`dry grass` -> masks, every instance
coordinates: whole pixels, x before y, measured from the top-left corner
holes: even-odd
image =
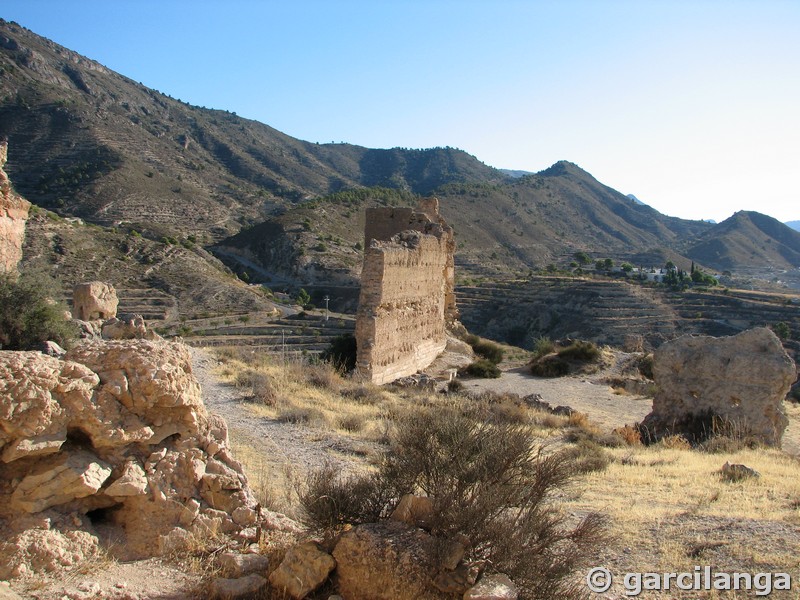
[[[650,446],[642,446],[636,428],[623,426],[612,433],[603,431],[580,412],[566,417],[535,410],[512,395],[486,394],[476,398],[459,394],[435,395],[408,389],[381,388],[341,377],[328,367],[307,365],[264,358],[230,356],[222,368],[229,382],[247,386],[267,376],[276,400],[271,404],[253,400],[245,406],[256,417],[280,420],[291,410],[314,415],[301,424],[322,437],[333,434],[366,443],[386,443],[398,420],[407,414],[418,414],[421,409],[454,407],[479,411],[487,421],[525,426],[532,436],[560,448],[569,447],[586,463],[585,474],[574,488],[564,496],[562,509],[578,517],[594,510],[608,516],[616,542],[598,549],[597,564],[605,564],[615,572],[692,570],[695,565],[712,564],[721,569],[755,572],[800,569],[800,462],[777,450],[733,447],[719,454],[690,449],[684,438],[669,438]],[[264,504],[291,515],[297,505],[296,490],[305,473],[270,473],[270,465],[247,442],[234,439],[234,449]],[[743,463],[762,473],[759,479],[731,483],[724,481],[719,472],[723,462]],[[787,407],[792,422],[800,421],[800,407]],[[691,597],[727,598],[711,594]],[[363,456],[365,466],[375,456]],[[237,375],[249,369],[250,375]],[[770,597],[783,598],[779,592]]]
[[[237,354],[235,350],[226,349],[217,354],[225,363],[219,372],[222,378],[238,387],[247,389],[254,401],[247,405],[254,417],[274,419],[280,422],[298,423],[369,441],[381,442],[385,440],[387,423],[397,411],[395,406],[401,401],[398,396],[373,385],[345,378],[328,363],[312,364],[295,358],[282,363],[280,358],[262,354],[243,356]],[[269,388],[269,402],[260,400],[258,389],[259,381],[262,388]]]
[[[603,554],[604,559],[617,567],[617,572],[650,571],[691,571],[695,565],[714,564],[720,569],[743,569],[753,573],[766,570],[786,570],[799,568],[800,537],[796,534],[800,521],[800,465],[797,460],[777,450],[746,449],[724,456],[689,450],[677,441],[674,447],[662,444],[608,450],[613,460],[605,470],[588,473],[582,493],[567,502],[566,509],[575,511],[598,510],[610,517],[618,542]],[[762,473],[760,478],[733,483],[727,482],[720,476],[720,468],[726,460],[747,465]],[[713,542],[711,548],[704,548],[702,543]]]

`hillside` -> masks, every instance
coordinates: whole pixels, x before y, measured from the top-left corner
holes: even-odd
[[[721,223],[704,232],[695,242],[688,246],[685,254],[693,259],[720,270],[765,269],[792,269],[800,267],[800,233],[772,218],[756,212],[740,211]]]
[[[8,137],[13,154],[7,169],[19,192],[40,206],[103,224],[123,221],[155,235],[195,234],[210,241],[230,235],[298,201],[349,187],[383,185],[425,194],[447,182],[501,181],[507,177],[460,150],[445,147],[427,150],[371,149],[345,144],[313,144],[295,139],[267,126],[223,111],[191,106],[137,83],[17,25],[0,20],[0,135]]]
[[[760,276],[759,267],[794,264],[796,247],[786,227],[760,226],[756,237],[704,222],[668,217],[617,192],[572,163],[562,161],[539,173],[503,172],[487,166],[465,152],[447,147],[422,150],[372,149],[346,144],[315,144],[292,138],[266,125],[223,111],[191,106],[135,82],[15,24],[0,20],[0,135],[9,137],[10,153],[7,170],[18,192],[42,208],[116,229],[120,235],[140,235],[154,243],[192,244],[212,251],[231,268],[256,280],[288,286],[310,284],[354,285],[360,271],[364,207],[413,203],[416,195],[437,194],[444,216],[457,230],[457,265],[463,274],[494,277],[520,274],[550,265],[567,266],[576,251],[586,252],[592,259],[607,258],[643,266],[660,266],[669,260],[688,270],[692,260],[705,267],[735,271],[741,266],[751,275]],[[220,266],[206,253],[202,255],[214,271]]]

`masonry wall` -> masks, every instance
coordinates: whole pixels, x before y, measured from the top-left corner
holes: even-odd
[[[356,324],[356,337],[358,345],[357,370],[374,383],[383,384],[414,373],[430,365],[446,346],[445,317],[445,281],[444,274],[448,260],[447,236],[425,234],[414,231],[406,231],[392,237],[390,241],[374,240],[366,251],[362,280],[362,288]]]

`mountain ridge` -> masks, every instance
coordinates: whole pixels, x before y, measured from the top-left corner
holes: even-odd
[[[154,241],[170,240],[215,249],[229,266],[241,272],[248,263],[281,279],[298,283],[323,281],[326,276],[353,282],[359,271],[363,207],[413,201],[416,195],[437,194],[444,217],[456,227],[460,268],[466,273],[502,276],[553,265],[567,266],[576,252],[657,268],[669,260],[688,270],[691,260],[717,269],[722,263],[701,245],[711,243],[712,224],[665,216],[647,205],[635,203],[570,161],[560,161],[545,170],[516,177],[488,166],[464,151],[448,147],[414,150],[400,148],[371,149],[349,144],[317,144],[293,138],[265,124],[239,117],[234,113],[191,106],[135,82],[18,25],[0,20],[0,134],[9,138],[11,151],[7,169],[19,192],[33,202],[64,216],[78,216],[89,222],[119,229],[124,234],[141,234]],[[796,255],[775,238],[776,255],[759,251],[767,266],[794,264]],[[746,252],[745,237],[721,228],[719,236],[736,235],[737,254]],[[785,232],[771,226],[772,234],[785,237]]]

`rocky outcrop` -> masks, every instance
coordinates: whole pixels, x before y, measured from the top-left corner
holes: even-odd
[[[374,383],[381,384],[414,374],[430,365],[446,347],[446,325],[455,321],[457,314],[455,305],[453,260],[455,247],[453,231],[438,214],[438,200],[423,201],[418,210],[407,208],[376,208],[367,210],[365,234],[366,246],[355,334],[358,348],[357,371]]]
[[[93,281],[77,284],[73,288],[73,317],[82,321],[91,321],[111,319],[116,316],[118,299],[115,288],[110,284],[98,281]]]
[[[274,588],[286,594],[290,597],[298,600],[304,598],[310,593],[322,585],[336,566],[334,559],[326,552],[320,549],[315,542],[311,541],[293,547],[287,553],[284,559],[275,571],[270,575],[269,580]]]
[[[445,597],[433,585],[433,580],[438,572],[436,540],[420,529],[393,520],[377,523],[360,525],[343,534],[333,553],[337,566],[338,591],[346,598],[356,600],[432,600]]]
[[[777,336],[768,328],[757,328],[729,337],[685,336],[661,345],[654,355],[653,372],[658,391],[653,402],[653,410],[641,424],[656,438],[669,433],[684,434],[691,437],[696,436],[698,424],[716,418],[739,435],[749,436],[771,446],[780,446],[782,436],[788,422],[783,405],[783,401],[797,375],[794,363],[784,350]]]
[[[265,518],[254,498],[240,464],[233,457],[228,446],[226,425],[222,419],[206,412],[198,383],[193,376],[188,348],[176,343],[146,340],[90,340],[77,345],[61,360],[36,352],[0,352],[0,531],[7,542],[0,553],[0,579],[21,576],[32,568],[39,570],[68,566],[96,552],[102,538],[114,538],[113,551],[122,558],[137,558],[181,549],[196,536],[241,532],[263,523]]]
[[[8,177],[3,168],[7,160],[8,145],[7,141],[0,141],[0,273],[15,273],[22,256],[22,249],[24,241],[26,223],[31,205],[28,201],[16,195],[13,191]]]

